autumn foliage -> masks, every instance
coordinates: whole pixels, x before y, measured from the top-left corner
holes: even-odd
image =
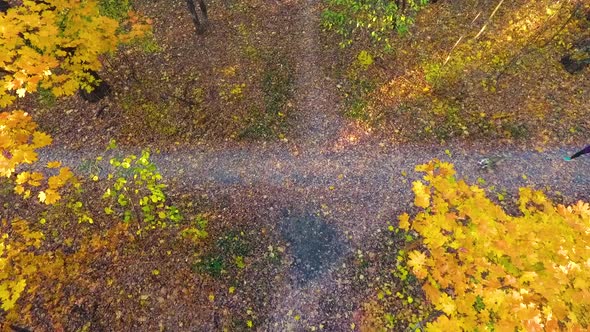
[[[39,159],[36,150],[51,144],[52,140],[49,135],[37,129],[37,125],[27,113],[22,111],[0,113],[0,177],[15,177],[16,184],[13,191],[25,198],[32,197],[33,193],[37,196],[40,201],[46,204],[53,204],[61,198],[59,190],[69,183],[76,185],[74,175],[68,167],[60,167],[61,163],[56,161],[47,163],[48,172],[58,168],[57,173],[47,178],[43,173],[36,171],[23,171],[16,173],[16,169],[19,165],[32,164]]]
[[[16,111],[12,112],[6,112],[0,113],[0,153],[0,176],[5,177],[11,176],[15,171],[16,167],[22,164],[31,164],[37,160],[38,156],[35,150],[51,144],[52,140],[49,135],[43,132],[37,131],[37,125],[27,113],[22,111]]]
[[[3,219],[0,223],[0,308],[4,313],[4,320],[0,325],[6,329],[11,323],[32,325],[35,320],[35,310],[49,313],[43,320],[51,322],[52,330],[63,330],[60,322],[71,313],[72,308],[76,305],[77,297],[68,296],[68,289],[75,287],[89,293],[97,282],[88,276],[93,271],[92,264],[101,261],[107,256],[113,254],[121,241],[127,240],[127,224],[120,223],[109,229],[103,234],[96,233],[73,243],[69,239],[64,242],[65,247],[75,245],[77,249],[74,253],[66,253],[61,248],[48,251],[48,240],[42,231],[36,230],[30,222],[20,219],[10,221]]]
[[[89,71],[98,71],[101,67],[100,56],[115,51],[118,45],[143,34],[148,28],[148,24],[131,12],[126,23],[121,26],[117,20],[101,15],[96,1],[56,0],[38,1],[24,0],[22,5],[11,8],[5,13],[0,15],[0,72],[8,73],[0,77],[0,107],[4,107],[12,103],[17,96],[22,97],[29,93],[35,92],[39,87],[49,90],[56,96],[71,95],[81,88],[89,90],[97,83]]]
[[[455,178],[452,165],[436,160],[420,166],[416,170],[426,173],[424,181],[414,182],[415,204],[424,209],[412,219],[406,213],[400,216],[400,228],[419,234],[420,248],[408,253],[408,264],[420,283],[427,299],[439,312],[436,319],[427,325],[427,331],[471,331],[480,330],[514,331],[522,329],[531,331],[580,330],[590,327],[588,312],[590,305],[590,209],[587,203],[579,202],[574,206],[553,205],[542,192],[526,188],[520,188],[519,210],[521,215],[513,216],[487,198],[483,190]]]
[[[91,174],[92,183],[98,182],[107,187],[103,199],[108,200],[108,205],[101,209],[100,196],[88,195],[88,182],[74,174],[70,167],[63,167],[59,161],[50,161],[45,166],[38,163],[38,150],[51,144],[52,140],[49,135],[41,131],[28,113],[22,111],[0,112],[0,183],[13,190],[18,196],[9,197],[3,208],[9,208],[8,204],[15,204],[5,216],[0,209],[0,312],[4,319],[0,327],[15,323],[33,326],[40,321],[48,322],[54,330],[63,330],[61,324],[80,300],[70,294],[75,290],[85,295],[95,289],[99,283],[88,275],[94,271],[94,263],[109,264],[118,254],[119,243],[133,241],[135,237],[128,231],[130,224],[134,223],[135,233],[141,236],[148,230],[175,228],[177,237],[186,238],[195,243],[207,236],[205,219],[200,215],[194,222],[180,225],[183,215],[177,207],[171,204],[166,195],[162,177],[150,159],[150,153],[145,150],[139,158],[133,155],[121,159],[113,158],[109,161],[115,170],[99,180],[99,174]],[[17,210],[22,198],[29,199],[29,211]],[[49,312],[49,317],[33,317],[39,312]],[[113,140],[108,148],[116,148]],[[30,201],[37,201],[42,204],[35,205]],[[100,155],[96,161],[104,159]]]
[[[49,162],[46,168],[51,169],[59,168],[58,173],[47,178],[44,173],[35,171],[18,171],[19,166],[35,163],[38,159],[37,150],[51,144],[52,140],[50,136],[43,132],[38,130],[37,125],[27,113],[22,111],[0,112],[0,177],[7,178],[14,180],[14,191],[25,198],[33,197],[33,191],[37,196],[40,202],[47,204],[54,204],[61,198],[60,191],[66,184],[71,183],[77,185],[73,174],[68,167],[60,167],[60,162]],[[36,254],[45,237],[42,232],[30,229],[27,221],[17,218],[11,221],[0,219],[0,308],[9,313],[9,318],[14,316],[14,308],[31,278],[38,281],[32,283],[33,287],[29,287],[29,293],[34,291],[54,270],[63,268],[63,260],[58,257],[56,253]]]

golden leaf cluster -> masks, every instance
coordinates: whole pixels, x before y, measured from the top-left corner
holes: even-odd
[[[12,324],[34,325],[35,315],[31,314],[40,308],[54,317],[66,317],[71,313],[71,309],[77,299],[64,294],[64,289],[75,285],[86,293],[94,281],[88,277],[93,262],[107,253],[114,253],[121,242],[133,239],[127,230],[128,224],[118,223],[105,232],[101,231],[90,236],[71,237],[63,239],[63,246],[44,245],[45,236],[41,225],[45,225],[46,220],[43,216],[36,225],[17,217],[11,220],[0,218],[0,311],[2,315],[1,330],[9,330]],[[25,198],[31,198],[33,189],[42,203],[53,204],[61,198],[60,192],[68,183],[78,188],[79,184],[73,172],[67,167],[63,167],[59,161],[51,161],[46,164],[46,170],[38,171],[34,164],[38,159],[37,150],[50,144],[52,140],[50,136],[40,130],[28,113],[21,111],[0,112],[0,178],[9,178],[14,185],[14,191]],[[80,201],[67,204],[68,208],[80,209],[84,205]],[[64,330],[58,321],[50,330]],[[75,230],[81,234],[87,235],[88,228]],[[62,248],[69,247],[67,254]],[[78,225],[88,225],[79,221]],[[57,228],[53,228],[55,237]],[[85,215],[86,220],[93,220]]]
[[[55,96],[72,95],[80,88],[87,88],[93,83],[94,78],[89,71],[97,71],[102,67],[98,56],[114,52],[119,44],[140,36],[149,30],[149,25],[138,15],[130,13],[129,19],[122,28],[118,21],[100,14],[95,0],[84,1],[70,0],[48,0],[40,2],[28,0],[24,0],[21,5],[11,8],[5,13],[0,13],[0,70],[9,74],[0,77],[0,107],[4,107],[12,103],[17,96],[23,97],[28,93],[35,92],[40,87],[50,90]]]
[[[44,237],[43,233],[36,231],[31,231],[25,221],[21,220],[15,220],[9,223],[4,219],[1,224],[2,230],[0,241],[0,308],[5,311],[8,311],[14,307],[16,302],[27,285],[27,278],[35,274],[38,270],[38,265],[44,263],[35,259],[39,258],[32,251],[39,248]],[[8,229],[13,236],[9,236]]]
[[[0,177],[9,177],[14,173],[17,166],[21,164],[31,164],[38,160],[38,156],[35,150],[51,144],[51,137],[45,133],[37,130],[37,125],[27,113],[22,111],[15,111],[11,112],[4,112],[0,113]]]
[[[0,308],[4,313],[3,320],[0,324],[0,328],[8,330],[11,324],[19,324],[34,325],[32,312],[42,307],[54,317],[67,317],[71,312],[71,307],[78,298],[64,295],[64,289],[75,284],[79,287],[86,287],[94,281],[88,279],[88,273],[92,270],[91,263],[104,256],[106,252],[113,253],[122,241],[128,241],[132,238],[127,231],[128,225],[121,223],[116,224],[105,232],[98,234],[94,234],[75,243],[71,239],[64,241],[64,246],[77,247],[75,251],[67,254],[63,252],[61,248],[48,248],[44,246],[45,238],[43,232],[33,229],[34,225],[22,219],[15,219],[11,221],[3,219],[0,223]],[[49,330],[61,330],[59,326],[54,326]]]
[[[55,204],[61,197],[58,191],[68,183],[76,184],[74,175],[68,167],[61,167],[59,162],[54,161],[47,164],[48,169],[59,168],[58,174],[51,176],[47,179],[47,188],[41,189],[45,176],[42,172],[30,171],[15,172],[18,166],[24,164],[32,164],[37,161],[38,157],[36,150],[51,144],[52,140],[48,134],[37,130],[37,125],[27,113],[22,111],[0,112],[0,177],[10,177],[16,174],[14,191],[25,198],[31,197],[33,188],[38,188],[38,197],[41,202],[47,204]]]
[[[588,311],[590,307],[590,210],[588,203],[580,202],[573,206],[553,205],[542,192],[526,188],[520,188],[519,208],[522,215],[512,216],[486,197],[482,189],[455,179],[453,165],[434,160],[416,168],[425,173],[424,181],[414,185],[417,206],[425,208],[411,220],[408,215],[400,215],[400,227],[416,232],[421,236],[422,248],[409,252],[407,264],[421,283],[427,299],[442,314],[426,328],[430,331],[469,331],[494,329],[500,331],[528,330],[532,331],[579,330],[590,328]]]

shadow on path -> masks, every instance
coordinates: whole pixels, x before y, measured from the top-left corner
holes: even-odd
[[[311,280],[326,272],[330,267],[342,257],[346,249],[341,239],[342,237],[337,228],[323,220],[322,218],[309,212],[302,214],[291,214],[288,209],[283,209],[283,217],[280,224],[280,231],[282,236],[290,246],[293,261],[292,268],[295,280],[298,286],[302,286],[306,284]]]

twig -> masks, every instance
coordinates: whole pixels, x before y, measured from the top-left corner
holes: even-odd
[[[415,240],[406,244],[403,248],[402,250],[406,251],[407,252],[416,248],[420,246],[422,243],[419,239]]]
[[[188,105],[189,106],[195,106],[195,103],[182,97],[177,96],[173,94],[166,93],[162,93],[161,96],[161,97],[168,98],[172,97]]]
[[[129,193],[129,192],[126,187],[123,188],[127,195],[127,196],[135,214],[138,221],[138,227],[139,231],[141,229],[141,225],[143,225],[143,220],[140,213],[137,209],[134,203],[132,198]]]
[[[484,31],[487,27],[491,21],[493,17],[501,6],[503,4],[504,0],[501,0],[495,8],[486,22],[482,27],[478,34],[474,37],[474,40],[478,38]]]
[[[451,57],[451,55],[454,50],[459,44],[464,37],[465,37],[466,33],[465,33],[459,37],[459,38],[455,43],[449,52],[443,64],[444,67],[450,59]],[[470,24],[470,28],[474,23],[481,14],[481,10],[475,17]]]
[[[414,327],[412,330],[413,332],[424,329],[424,325],[423,324],[425,323],[435,316],[442,314],[442,311],[436,310],[434,310],[425,318],[420,321],[414,325]]]
[[[137,83],[141,83],[141,82],[137,75],[133,64],[126,53],[123,51],[124,52],[120,52],[128,65],[131,71],[131,76]]]

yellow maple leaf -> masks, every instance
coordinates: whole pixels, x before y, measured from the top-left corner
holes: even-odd
[[[444,177],[448,177],[452,176],[456,173],[452,164],[447,162],[441,162],[438,164],[439,168],[440,175]]]
[[[46,200],[46,193],[44,191],[40,191],[42,192],[39,192],[38,197],[40,201],[40,202],[44,203]]]
[[[455,312],[456,307],[454,301],[449,295],[445,293],[441,293],[441,295],[438,300],[438,303],[436,304],[436,308],[442,311],[446,314],[450,316],[451,315]]]
[[[20,295],[24,289],[26,285],[26,279],[22,279],[17,282],[13,281],[5,281],[0,284],[0,300],[2,303],[1,307],[5,312],[13,308]]]
[[[28,181],[30,173],[26,171],[19,173],[16,178],[16,183],[19,184],[24,184]]]
[[[67,167],[62,167],[58,175],[52,176],[48,179],[48,184],[49,188],[54,190],[59,188],[65,185],[67,181],[71,179],[74,175],[72,171]]]
[[[37,161],[38,157],[37,153],[33,151],[26,149],[20,149],[13,151],[13,161],[17,163],[26,163],[30,164],[36,161]]]
[[[25,88],[20,88],[16,90],[17,95],[22,98],[25,96],[27,89]]]
[[[39,192],[38,197],[40,201],[40,202],[44,203],[48,205],[54,204],[56,202],[61,198],[60,194],[56,191],[52,189],[47,189],[47,190]]]
[[[40,186],[41,183],[40,182],[44,177],[42,173],[38,172],[34,172],[32,173],[31,174],[28,183],[29,185],[34,186]]]
[[[2,91],[0,91],[0,107],[6,107],[12,103],[12,102],[17,98],[13,96]]]
[[[25,189],[24,188],[22,185],[16,185],[14,189],[17,194],[21,195],[23,194]]]
[[[442,247],[445,243],[447,241],[447,237],[442,234],[439,230],[432,230],[434,231],[427,233],[429,234],[424,234],[425,238],[424,239],[424,244],[426,244],[430,250]]]
[[[61,162],[59,161],[50,161],[52,162],[48,162],[47,165],[48,168],[57,168],[61,166]]]
[[[588,289],[588,288],[590,285],[590,283],[585,279],[581,277],[577,277],[579,278],[576,278],[573,284],[574,288],[576,288],[582,290]]]
[[[590,205],[587,203],[582,201],[578,201],[574,207],[574,211],[580,214],[588,216],[590,215]]]
[[[33,135],[33,147],[36,148],[40,148],[51,144],[52,142],[52,138],[48,135],[46,133],[40,132],[34,132]]]
[[[422,287],[423,290],[426,295],[427,299],[432,303],[436,303],[437,302],[439,298],[441,293],[437,288],[433,286],[429,283],[425,283]]]
[[[534,282],[537,276],[537,273],[533,271],[526,271],[520,276],[519,280],[521,283]]]
[[[406,230],[406,231],[409,230],[410,226],[409,220],[409,216],[406,212],[398,217],[399,223],[399,228]]]
[[[421,181],[414,181],[413,184],[413,189],[415,196],[414,204],[419,207],[426,208],[430,205],[430,192],[429,188],[424,185]]]
[[[421,269],[423,268],[425,263],[426,263],[426,255],[423,253],[419,251],[413,250],[408,256],[409,260],[408,262],[408,266],[409,266],[413,269]]]
[[[428,323],[426,326],[426,331],[433,332],[441,332],[458,331],[462,331],[461,324],[458,320],[452,317],[450,318],[444,315],[440,315],[434,323]]]

